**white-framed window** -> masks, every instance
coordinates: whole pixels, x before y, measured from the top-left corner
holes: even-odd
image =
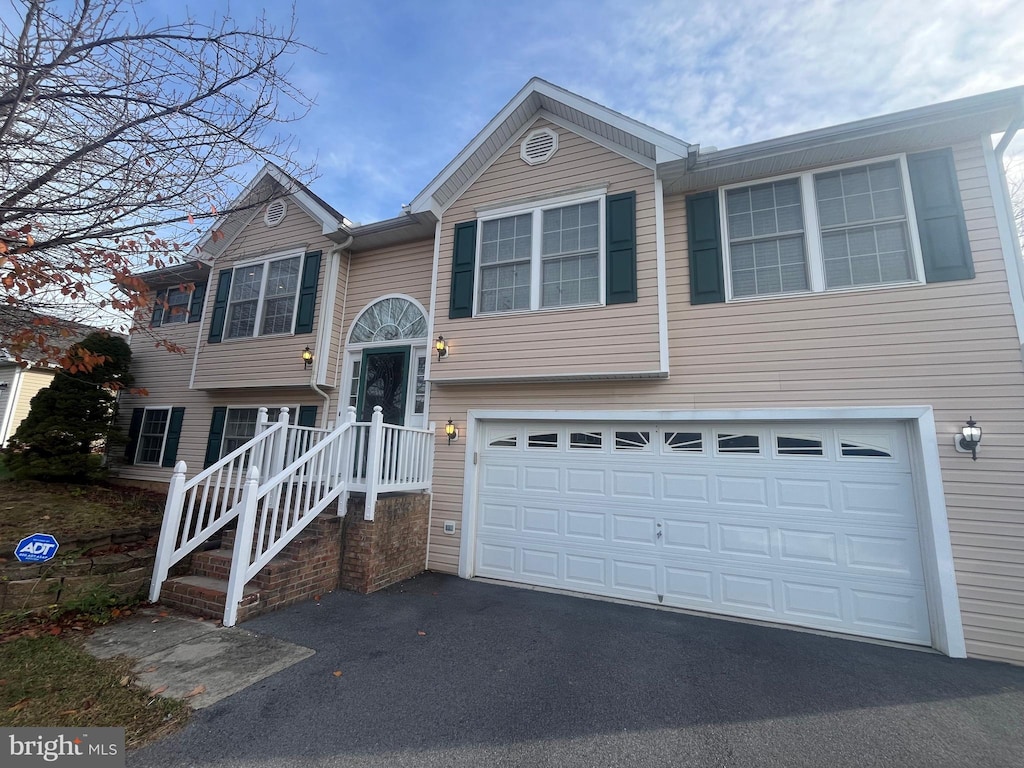
[[[478,219],[475,314],[495,314],[509,312],[600,305],[604,301],[605,195],[604,190],[487,212]]]
[[[227,409],[221,445],[221,456],[225,456],[243,445],[255,436],[259,413],[259,407],[231,407]],[[281,413],[281,407],[268,407],[268,424],[276,423]],[[298,406],[289,406],[289,424],[295,425],[297,416]]]
[[[165,296],[166,306],[163,313],[162,324],[166,325],[169,324],[186,323],[189,319],[189,307],[192,296],[192,292],[183,290],[179,287],[169,288]]]
[[[135,464],[145,464],[158,465],[162,462],[171,412],[171,407],[147,407],[144,411],[143,419],[139,433],[135,459]]]
[[[729,300],[921,283],[924,276],[905,155],[901,155],[800,173],[789,176],[723,187],[721,193],[723,239],[726,257],[726,281]]]
[[[229,297],[225,336],[230,339],[289,333],[293,331],[301,266],[301,253],[234,267]]]
[[[415,378],[413,392],[413,413],[417,415],[421,415],[425,413],[426,399],[426,381],[425,377],[426,361],[426,351],[416,351],[413,356],[413,363],[415,370]]]

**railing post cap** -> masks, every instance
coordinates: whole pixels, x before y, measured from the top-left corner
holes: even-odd
[[[182,475],[186,474],[187,470],[187,466],[185,461],[179,460],[174,467],[173,473]]]
[[[375,413],[382,413],[382,406],[378,405],[374,406],[373,411]]]
[[[247,474],[247,482],[258,482],[260,477],[260,472],[258,467],[254,464],[249,467]]]

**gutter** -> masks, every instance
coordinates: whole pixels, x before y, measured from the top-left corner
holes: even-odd
[[[351,246],[355,238],[350,234],[344,243],[335,246],[328,253],[329,269],[325,270],[327,274],[327,288],[321,308],[321,320],[318,324],[315,346],[317,362],[312,369],[309,385],[311,389],[322,397],[324,405],[321,421],[322,427],[326,429],[331,419],[330,405],[332,396],[320,389],[317,379],[322,369],[326,378],[326,362],[328,355],[324,350],[326,341],[326,349],[329,350],[330,338],[333,328],[334,305],[336,298],[338,271],[338,255]]]

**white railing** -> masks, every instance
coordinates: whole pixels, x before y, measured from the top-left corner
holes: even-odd
[[[266,419],[266,409],[261,409],[257,436],[187,482],[185,464],[179,461],[172,474],[149,599],[156,601],[170,568],[231,521],[238,518],[224,620],[226,626],[234,625],[244,586],[329,505],[340,497],[339,514],[345,514],[345,500],[350,491],[365,492],[364,518],[372,521],[378,496],[382,493],[431,489],[434,426],[416,428],[385,424],[380,406],[375,408],[370,422],[355,422],[355,408],[349,408],[347,421],[333,431],[287,425],[288,411],[284,408],[277,423],[270,425]]]

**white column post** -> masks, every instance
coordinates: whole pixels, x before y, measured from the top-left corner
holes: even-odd
[[[383,415],[381,406],[375,406],[372,413],[367,449],[366,490],[366,504],[364,512],[364,520],[370,521],[374,520],[374,513],[382,469],[383,447]]]
[[[340,482],[344,484],[345,489],[341,495],[337,508],[339,516],[344,516],[347,511],[347,507],[350,494],[350,489],[354,476],[354,464],[357,455],[356,448],[359,437],[358,429],[354,426],[356,419],[356,408],[348,405],[342,426],[348,428],[342,448],[339,452],[339,465]]]
[[[268,468],[266,464],[266,440],[262,440],[256,447],[257,454],[251,457],[252,462],[260,467],[261,473],[265,476],[269,475]],[[257,436],[261,435],[268,427],[268,410],[265,406],[258,409],[258,416],[255,434]]]
[[[277,432],[272,438],[273,442],[269,470],[264,476],[264,480],[276,477],[283,469],[286,463],[289,434],[288,424],[289,412],[288,407],[282,407],[278,419],[279,428]],[[268,505],[272,508],[277,507],[281,492],[281,485],[278,485],[267,500]]]
[[[155,560],[149,598],[151,602],[158,602],[162,583],[167,579],[170,563],[177,541],[184,500],[184,487],[187,468],[185,461],[178,461],[171,475]]]
[[[246,573],[250,564],[255,524],[257,500],[256,496],[260,478],[259,468],[254,465],[249,468],[243,489],[240,512],[237,523],[223,622],[224,626],[234,626],[237,620],[237,612],[239,603],[242,599],[246,582]]]
[[[426,458],[425,463],[425,476],[423,479],[426,483],[426,490],[432,491],[433,467],[435,446],[436,442],[436,422],[430,422],[429,425],[430,434],[425,443]]]

